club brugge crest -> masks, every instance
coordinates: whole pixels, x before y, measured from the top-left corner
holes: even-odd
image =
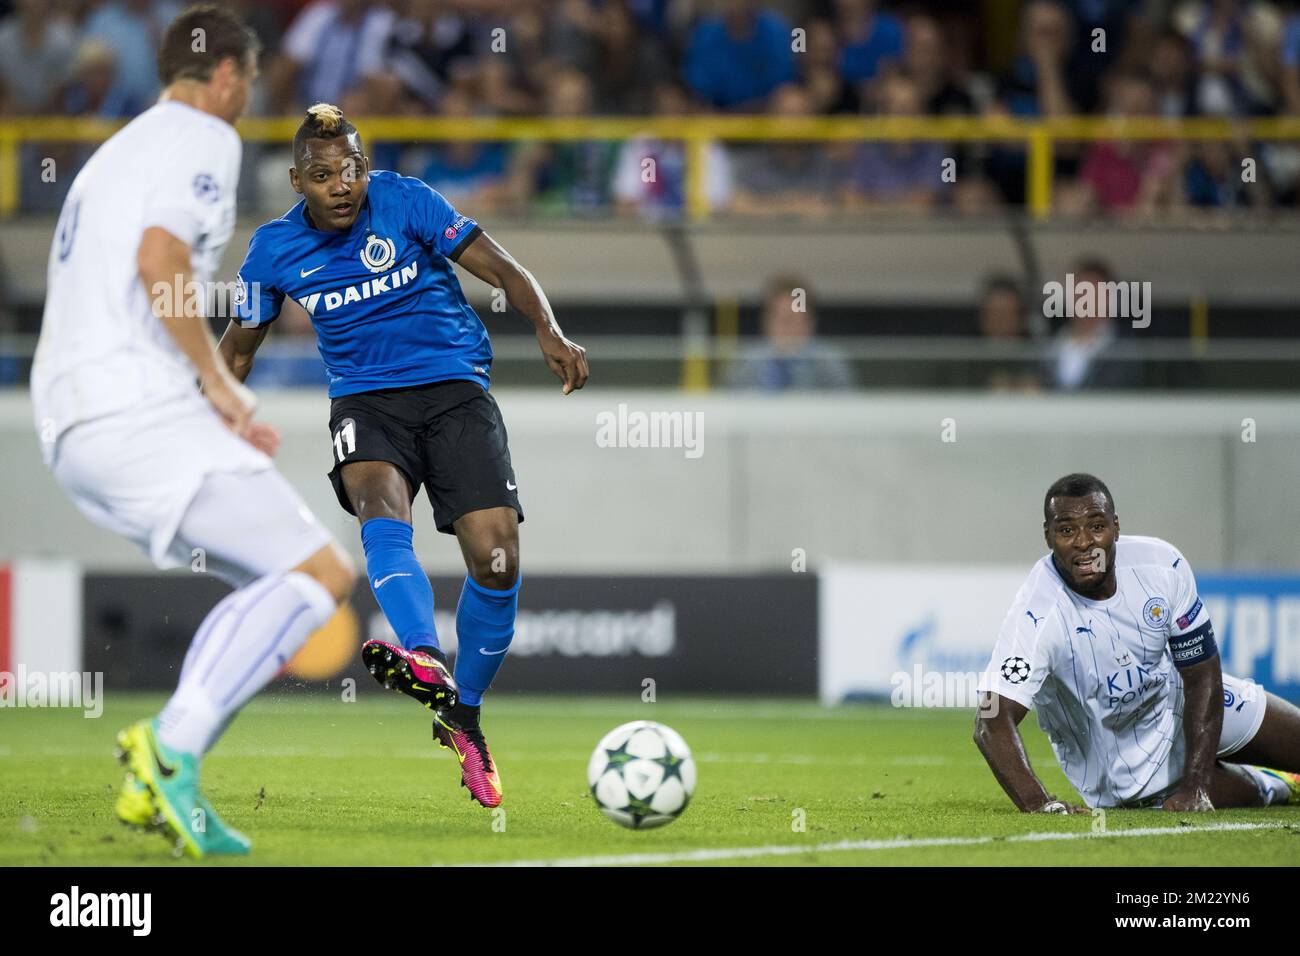
[[[1165,628],[1168,615],[1168,603],[1161,597],[1153,597],[1145,603],[1143,610],[1143,616],[1148,627],[1159,630]]]
[[[370,235],[367,239],[361,254],[361,260],[368,270],[375,273],[383,272],[391,268],[395,260],[395,245],[391,239]]]

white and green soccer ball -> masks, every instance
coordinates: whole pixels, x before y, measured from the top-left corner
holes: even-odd
[[[624,724],[609,732],[595,748],[588,765],[588,779],[593,797],[601,811],[614,822],[628,828],[643,829],[665,825],[678,817],[687,806],[696,784],[696,768],[688,746],[679,734],[665,725],[643,720]]]

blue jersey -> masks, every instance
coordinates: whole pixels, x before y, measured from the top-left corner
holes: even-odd
[[[465,298],[451,264],[481,230],[473,219],[459,215],[444,197],[419,180],[382,170],[369,173],[367,198],[354,224],[345,232],[316,230],[305,217],[305,201],[254,231],[240,274],[236,296],[241,325],[255,328],[275,321],[287,295],[309,312],[327,371],[330,397],[464,378],[488,387],[492,353],[486,329]]]

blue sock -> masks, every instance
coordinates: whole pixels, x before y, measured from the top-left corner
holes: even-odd
[[[429,580],[412,549],[413,530],[410,524],[392,518],[373,518],[362,524],[361,535],[366,557],[369,582],[379,604],[403,647],[409,650],[422,646],[439,648],[434,622],[434,594]]]
[[[521,576],[509,590],[496,590],[484,588],[467,575],[458,604],[456,622],[459,648],[456,657],[454,677],[459,687],[461,702],[469,706],[479,706],[484,692],[489,688],[500,667],[513,637]]]

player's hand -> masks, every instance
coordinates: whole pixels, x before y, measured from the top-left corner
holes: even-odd
[[[542,352],[549,367],[563,382],[562,392],[566,395],[577,389],[581,389],[587,381],[589,373],[585,349],[569,340],[554,327],[538,331],[537,336]]]
[[[1092,813],[1089,808],[1070,804],[1052,797],[1033,812],[1037,813],[1071,815]]]
[[[1214,808],[1203,786],[1197,785],[1188,787],[1182,787],[1163,801],[1162,809],[1169,811],[1182,812],[1199,812],[1212,811]]]
[[[281,436],[277,429],[269,423],[253,421],[243,437],[257,449],[270,457],[274,457],[280,444]]]
[[[229,427],[238,435],[246,437],[258,402],[253,392],[235,378],[222,362],[218,362],[212,374],[203,376],[202,383],[203,394]]]

